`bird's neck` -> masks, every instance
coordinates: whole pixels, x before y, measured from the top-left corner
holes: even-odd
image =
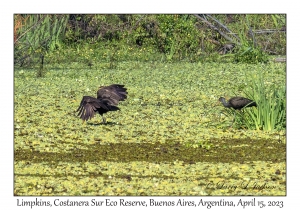
[[[223,98],[222,97],[221,101],[224,106],[229,108],[230,107],[231,107],[230,103],[229,103]]]

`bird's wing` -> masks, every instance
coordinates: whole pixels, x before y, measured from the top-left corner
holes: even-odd
[[[233,106],[234,107],[237,109],[240,109],[244,107],[248,104],[252,102],[253,102],[253,101],[247,98],[241,97],[234,97],[229,100],[229,101]],[[249,106],[253,106],[254,104],[253,105],[249,105]]]
[[[97,94],[97,99],[101,100],[105,100],[111,105],[117,105],[119,101],[124,101],[127,97],[127,89],[123,86],[125,85],[114,84],[113,85],[101,87],[98,91]]]
[[[240,103],[244,102],[246,98],[240,97],[232,97],[232,98],[228,100],[232,102]]]
[[[82,120],[87,120],[92,118],[93,117],[94,117],[96,110],[99,108],[109,109],[106,105],[99,100],[95,98],[88,96],[83,96],[83,97],[79,106],[77,110],[78,114]]]

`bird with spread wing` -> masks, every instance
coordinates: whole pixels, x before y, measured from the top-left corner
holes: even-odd
[[[101,86],[99,90],[97,92],[97,98],[96,98],[89,96],[83,96],[83,97],[79,106],[76,112],[78,112],[78,116],[83,120],[83,122],[88,120],[94,117],[97,112],[102,116],[103,124],[105,124],[106,120],[103,114],[110,111],[115,111],[120,110],[117,106],[119,102],[120,101],[124,101],[127,97],[127,89],[123,86],[125,85],[115,84],[111,84],[113,85],[105,86]]]

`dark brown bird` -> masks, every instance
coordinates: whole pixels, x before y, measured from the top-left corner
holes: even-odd
[[[124,101],[127,97],[127,89],[123,86],[125,85],[115,84],[111,84],[113,85],[98,87],[100,88],[97,92],[97,98],[96,98],[89,96],[83,96],[80,105],[77,110],[78,114],[83,121],[83,122],[88,120],[94,117],[95,113],[99,113],[102,117],[104,125],[106,123],[106,119],[104,118],[103,114],[110,111],[115,111],[120,110],[117,106],[119,102],[120,101]]]
[[[233,97],[228,100],[228,102],[226,101],[224,97],[220,97],[219,100],[224,106],[224,107],[236,109],[234,110],[241,110],[242,108],[255,106],[256,107],[257,105],[255,101],[242,97]],[[235,120],[236,112],[234,112],[234,117],[233,121],[231,125],[233,124]]]
[[[219,100],[224,106],[224,107],[231,108],[231,107],[236,110],[240,110],[245,107],[248,107],[257,106],[256,102],[255,102],[252,100],[242,97],[233,97],[226,102],[226,101],[224,97],[220,97]]]

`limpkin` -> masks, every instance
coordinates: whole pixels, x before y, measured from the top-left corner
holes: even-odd
[[[115,84],[111,84],[113,85],[106,86],[102,86],[97,92],[97,98],[96,98],[89,96],[83,96],[83,97],[79,106],[77,110],[78,114],[83,121],[83,122],[88,120],[94,117],[95,113],[97,113],[97,112],[102,116],[103,124],[105,124],[106,120],[103,114],[110,111],[115,111],[120,110],[117,106],[119,102],[120,101],[124,101],[127,97],[127,89],[123,86],[125,85]]]
[[[248,107],[257,106],[256,102],[247,98],[241,97],[233,97],[228,100],[228,102],[226,101],[224,97],[220,97],[219,100],[224,106],[224,107],[228,108],[232,108],[236,110],[240,110],[243,108]],[[234,117],[233,121],[231,125],[234,123],[236,114],[236,111],[234,113]]]

